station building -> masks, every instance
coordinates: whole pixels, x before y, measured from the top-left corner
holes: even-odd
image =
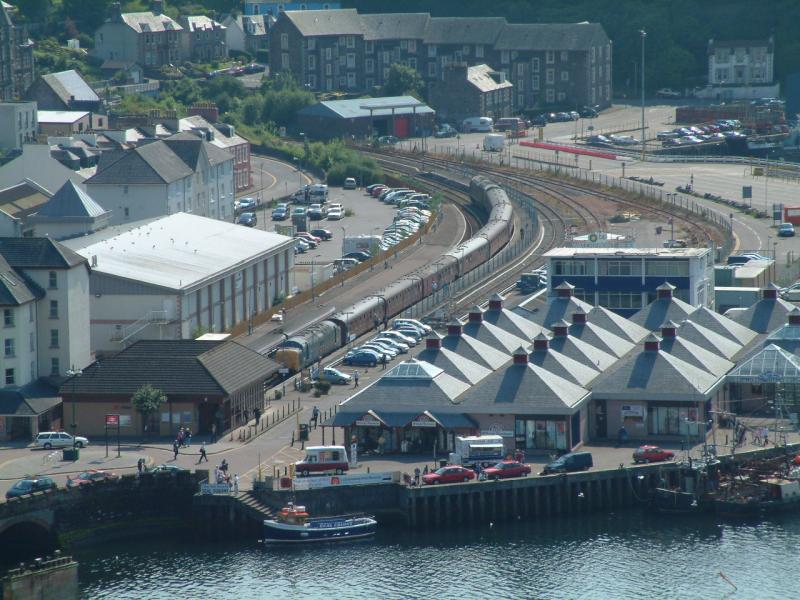
[[[107,228],[91,235],[66,241],[66,245],[89,261],[91,269],[90,290],[92,351],[102,354],[118,352],[135,341],[143,339],[193,339],[198,332],[224,332],[273,307],[274,303],[290,294],[294,259],[293,239],[274,233],[185,213],[176,214],[128,225]]]
[[[631,316],[657,298],[659,286],[667,282],[675,287],[674,296],[693,306],[714,307],[714,253],[708,248],[556,248],[546,253],[550,283],[551,296],[556,293],[560,284],[567,282],[574,286],[574,296],[592,305],[606,307],[624,316]]]

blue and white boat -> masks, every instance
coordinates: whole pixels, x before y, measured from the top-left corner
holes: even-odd
[[[364,539],[375,534],[377,527],[377,521],[371,515],[345,515],[329,517],[310,518],[304,506],[296,506],[291,503],[280,510],[275,519],[264,520],[265,533],[264,542],[269,544],[274,543],[303,543],[340,541]]]

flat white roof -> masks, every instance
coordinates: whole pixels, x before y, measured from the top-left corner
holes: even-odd
[[[57,124],[62,123],[73,123],[89,115],[89,112],[85,111],[61,111],[39,110],[37,112],[37,119],[39,123],[53,123]]]
[[[97,257],[93,271],[143,283],[177,290],[189,288],[292,242],[291,238],[279,234],[186,213],[177,213],[165,217],[123,226],[112,227],[91,236],[67,240],[65,244],[93,263],[92,256]]]
[[[600,257],[605,258],[612,258],[616,256],[631,258],[651,257],[656,258],[687,258],[704,256],[710,252],[710,248],[619,248],[615,247],[603,248],[576,248],[560,247],[548,251],[544,256],[549,258],[553,257],[560,258],[571,258],[575,257],[590,258]]]

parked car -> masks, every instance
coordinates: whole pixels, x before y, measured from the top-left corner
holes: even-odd
[[[277,312],[271,316],[270,321],[273,322],[283,322],[283,315],[281,312]]]
[[[19,497],[37,492],[54,489],[57,487],[54,481],[48,477],[39,477],[35,478],[25,478],[18,481],[8,490],[5,495],[6,499]]]
[[[493,129],[493,120],[488,117],[470,117],[462,121],[461,130],[466,133],[475,132],[491,132]]]
[[[58,448],[65,448],[73,446],[73,436],[63,431],[61,432],[43,432],[38,434],[34,443],[37,447],[41,447],[45,449]],[[74,439],[74,446],[78,448],[82,448],[89,445],[88,438],[77,436]]]
[[[378,357],[376,353],[364,351],[356,351],[347,353],[343,360],[343,364],[355,366],[364,366],[375,367],[378,363]]]
[[[359,261],[359,262],[363,262],[372,259],[370,253],[363,251],[354,251],[356,252],[351,252],[343,256],[342,258],[353,258]]]
[[[670,88],[662,88],[657,90],[655,96],[661,98],[681,98],[681,93],[677,91]]]
[[[245,212],[240,214],[237,220],[237,223],[248,227],[255,227],[257,223],[257,217],[255,213],[251,212]]]
[[[333,384],[348,384],[352,381],[352,376],[333,367],[325,367],[320,378]]]
[[[416,346],[418,342],[417,343],[417,339],[411,336],[407,336],[397,331],[393,330],[386,330],[381,333],[381,336],[391,338],[406,344],[410,347]]]
[[[353,258],[342,258],[336,259],[333,262],[336,272],[341,272],[346,271],[355,266],[359,264],[359,261]]]
[[[792,223],[781,223],[778,228],[778,232],[777,233],[778,237],[795,237],[795,231],[794,227]]]
[[[311,229],[310,234],[324,241],[331,240],[333,236],[332,232],[326,229]]]
[[[271,218],[274,221],[282,221],[287,219],[289,215],[286,209],[279,207],[272,211]]]
[[[439,129],[434,132],[434,138],[445,138],[456,137],[458,134],[457,130],[448,124],[443,124]]]
[[[326,212],[321,204],[313,204],[309,207],[307,215],[310,220],[322,220],[325,216]]]
[[[257,205],[257,201],[253,198],[245,197],[247,198],[242,198],[236,201],[235,209],[239,212],[252,211]]]
[[[375,183],[368,185],[365,189],[365,190],[368,194],[372,194],[372,193],[376,188],[381,187],[385,187],[385,185],[381,183]]]
[[[429,485],[438,484],[445,484],[462,482],[466,482],[474,479],[475,475],[474,471],[459,465],[448,465],[437,470],[422,476],[422,482]]]
[[[112,472],[104,470],[90,470],[84,472],[73,478],[68,478],[67,483],[67,487],[76,487],[88,485],[101,481],[114,480],[118,479],[118,476]]]
[[[545,466],[541,474],[544,475],[559,473],[587,470],[593,466],[593,461],[591,453],[587,452],[575,452],[565,454]]]
[[[397,350],[400,354],[409,352],[409,345],[392,338],[381,335],[376,337],[371,341],[381,343],[387,345],[391,348]]]
[[[383,145],[393,145],[397,144],[400,140],[396,137],[391,135],[384,136],[380,136],[377,140],[378,144]]]
[[[531,118],[530,122],[531,126],[535,126],[542,127],[546,126],[548,122],[547,114],[540,114]]]
[[[297,232],[294,237],[302,239],[308,244],[310,244],[312,248],[316,248],[321,242],[321,238],[314,236],[308,232]]]
[[[594,118],[599,115],[599,111],[597,108],[588,106],[582,108],[579,112],[581,117],[586,118]]]
[[[497,463],[492,467],[485,468],[484,472],[487,478],[495,480],[503,478],[524,477],[531,473],[531,469],[528,465],[515,461],[506,461],[508,460]]]
[[[147,472],[154,473],[169,473],[175,475],[182,472],[188,472],[188,470],[180,467],[176,465],[161,464],[148,469],[147,468]]]
[[[294,208],[292,212],[292,216],[305,216],[307,211],[305,207],[302,206],[298,206]]]
[[[643,445],[636,449],[633,454],[633,461],[637,464],[672,460],[674,457],[674,452],[660,448],[661,447],[650,445]]]
[[[355,178],[349,177],[344,180],[343,187],[343,189],[348,190],[355,190],[357,187],[357,183]]]
[[[327,218],[329,220],[340,220],[344,217],[344,213],[342,209],[338,208],[333,208],[328,211]]]
[[[307,252],[311,247],[300,239],[295,239],[295,253],[303,253]]]
[[[415,327],[422,330],[426,334],[430,333],[433,329],[429,326],[416,319],[408,318],[398,318],[394,320],[394,325],[401,325],[410,324]]]

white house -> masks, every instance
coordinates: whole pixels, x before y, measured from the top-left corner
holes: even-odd
[[[51,156],[51,147],[46,144],[24,144],[22,148],[22,154],[0,167],[0,188],[6,188],[16,185],[26,179],[33,181],[50,192],[54,192],[59,189],[69,180],[81,186],[90,173],[94,173],[93,169],[76,171],[70,169]]]
[[[0,104],[0,148],[7,149],[21,149],[23,144],[35,141],[37,130],[37,102],[9,102]]]
[[[92,349],[100,354],[116,352],[140,339],[193,339],[199,330],[214,332],[225,331],[270,308],[276,299],[288,295],[293,285],[294,246],[292,238],[231,223],[184,213],[177,214],[130,225],[114,226],[85,237],[76,238],[63,243],[91,262],[91,322]]]
[[[86,182],[86,188],[92,198],[111,214],[111,225],[120,224],[182,212],[224,220],[232,220],[234,196],[233,166],[234,156],[229,152],[216,147],[193,133],[180,133],[165,139],[144,144],[128,151],[108,152],[102,155],[96,174]]]
[[[774,39],[771,35],[767,40],[708,40],[708,87],[695,93],[699,97],[715,98],[727,100],[750,99],[764,97],[778,97],[780,92],[780,84],[774,81]]]

